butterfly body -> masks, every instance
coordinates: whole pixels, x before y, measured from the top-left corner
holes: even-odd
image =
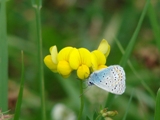
[[[95,85],[102,89],[106,90],[107,91],[115,94],[119,94],[119,95],[124,93],[126,86],[125,87],[125,82],[126,76],[125,78],[125,73],[122,67],[118,65],[114,65],[110,66],[106,68],[93,72],[88,79],[88,83],[89,87],[91,85]]]

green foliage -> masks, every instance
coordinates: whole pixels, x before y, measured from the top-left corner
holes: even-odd
[[[36,18],[36,22],[37,38],[37,49],[38,47],[37,51],[38,57],[37,62],[38,62],[37,66],[38,64],[38,69],[39,83],[40,89],[39,87],[40,91],[41,104],[40,108],[41,106],[41,120],[46,120],[46,113],[45,98],[45,93],[44,78],[43,63],[43,56],[42,51],[43,53],[42,42],[42,37],[41,33],[42,35],[41,22],[41,13],[40,11],[42,6],[41,3],[42,5],[42,0],[32,0],[32,6],[34,7],[35,11]]]
[[[111,111],[118,110],[118,115],[114,116],[113,119],[118,120],[126,119],[133,120],[153,119],[158,120],[159,107],[158,103],[159,99],[159,91],[157,94],[155,107],[155,95],[159,86],[159,77],[160,69],[159,58],[160,54],[157,48],[160,48],[159,41],[159,8],[159,0],[155,0],[151,5],[150,0],[142,1],[122,1],[124,0],[116,1],[109,0],[95,1],[67,1],[59,2],[59,0],[50,1],[32,0],[32,4],[31,6],[31,1],[20,1],[16,0],[7,2],[7,7],[5,7],[5,0],[1,0],[0,3],[0,107],[3,111],[7,110],[7,93],[9,97],[9,109],[23,120],[38,120],[43,119],[52,120],[51,115],[56,105],[60,103],[62,104],[78,117],[79,112],[82,119],[88,120],[93,119],[103,120],[104,118],[98,115],[100,110],[99,106],[103,106],[100,109],[107,108]],[[68,78],[62,78],[59,74],[53,73],[43,64],[43,59],[49,52],[49,48],[54,45],[57,45],[58,51],[62,48],[66,46],[85,47],[91,50],[96,49],[102,38],[106,38],[111,46],[111,52],[107,60],[107,66],[120,63],[124,67],[126,74],[126,90],[124,94],[120,96],[116,96],[108,93],[95,87],[86,86],[86,81],[81,81],[84,85],[82,86],[73,74]],[[21,114],[19,113],[20,109],[15,111],[15,101],[18,93],[16,88],[23,87],[18,80],[21,72],[23,72],[25,81],[23,89],[24,93],[22,103],[18,101],[19,109],[21,104]],[[25,71],[21,70],[19,63],[22,62],[19,54],[21,50],[24,50],[25,55],[24,60]],[[9,77],[9,95],[7,92],[7,81]],[[21,88],[18,100],[22,97],[22,90]],[[6,34],[6,22],[7,24],[7,28],[8,36]],[[80,106],[84,108],[80,113]],[[9,76],[7,76],[7,67],[8,69]],[[84,106],[80,102],[80,101],[84,102]],[[9,47],[9,56],[7,50]],[[60,115],[64,117],[64,113]],[[84,96],[83,101],[81,96]],[[8,38],[8,45],[6,39]],[[61,113],[60,110],[57,115]],[[33,10],[32,6],[36,9]],[[9,59],[9,66],[8,63],[8,57]],[[44,71],[44,78],[43,75],[43,69]],[[79,91],[79,89],[84,91]]]
[[[151,25],[153,29],[153,34],[154,34],[157,45],[157,46],[159,49],[160,51],[160,40],[159,42],[160,35],[159,22],[158,24],[156,13],[154,9],[152,4],[149,5],[149,9],[148,12],[149,10],[148,15],[151,22]]]
[[[7,97],[8,95],[8,86],[7,88],[8,84],[8,48],[7,39],[6,22],[6,2],[5,0],[1,0],[0,3],[0,108],[4,111],[6,111],[8,107]]]
[[[21,80],[19,92],[18,97],[16,104],[16,107],[14,116],[14,120],[18,120],[20,117],[21,107],[23,95],[24,83],[24,59],[23,55],[24,57],[23,50],[21,54],[22,54],[22,65],[21,72],[22,70],[21,76]]]
[[[125,51],[124,55],[123,55],[119,64],[124,67],[126,66],[124,65],[126,65],[130,55],[131,55],[131,53],[136,42],[136,39],[138,35],[142,24],[146,13],[149,5],[150,0],[147,0],[146,5],[145,5],[142,13],[137,25],[135,32],[134,32],[132,37],[131,38],[129,43]]]

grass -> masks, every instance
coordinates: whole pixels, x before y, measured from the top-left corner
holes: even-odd
[[[43,1],[43,9],[41,0],[32,0],[32,7],[29,1],[19,3],[16,7],[18,1],[8,1],[6,6],[6,0],[1,0],[0,3],[0,107],[4,112],[11,108],[11,113],[15,113],[15,119],[21,118],[25,120],[29,119],[32,120],[49,120],[53,119],[50,117],[55,105],[59,104],[64,104],[67,109],[66,111],[76,115],[78,119],[83,119],[92,120],[92,118],[103,120],[101,116],[97,118],[98,113],[101,105],[101,109],[108,108],[108,110],[116,110],[119,114],[112,118],[118,120],[125,119],[133,120],[152,119],[159,120],[159,89],[157,93],[159,86],[159,63],[158,54],[148,52],[145,55],[145,51],[150,50],[155,50],[160,49],[159,34],[159,15],[158,13],[159,7],[155,6],[157,4],[151,4],[150,0],[146,0],[145,3],[136,1],[127,1],[121,4],[108,1],[94,1],[86,3],[73,2],[59,3],[58,1],[50,2]],[[97,45],[101,39],[102,34],[107,32],[105,30],[115,35],[117,39],[108,40],[111,46],[111,52],[107,60],[107,65],[112,65],[118,63],[125,68],[126,76],[126,90],[124,94],[118,97],[112,94],[108,94],[100,89],[94,88],[87,88],[87,91],[83,90],[83,85],[86,83],[82,81],[80,85],[75,75],[71,75],[69,78],[65,79],[59,75],[51,72],[48,68],[44,67],[43,59],[45,55],[49,54],[48,49],[53,45],[57,45],[58,50],[66,46],[85,47],[91,50],[96,49]],[[17,97],[11,95],[15,94],[8,94],[8,77],[10,81],[14,81],[20,88],[17,106],[11,104]],[[119,15],[117,24],[108,25],[116,13]],[[17,54],[23,49],[25,49],[25,57],[21,60]],[[17,80],[21,71],[21,84]],[[11,90],[16,92],[14,85],[11,83]],[[25,44],[16,44],[16,41],[20,41]],[[20,60],[23,64],[21,69],[19,64]],[[7,44],[7,31],[8,33],[9,42]],[[32,41],[36,38],[36,42]],[[7,99],[10,101],[8,105]],[[22,93],[24,98],[22,100]],[[64,113],[60,115],[63,117]],[[33,7],[34,11],[30,8]],[[9,48],[9,55],[8,52],[8,46]],[[8,63],[8,57],[9,59],[9,66]],[[67,113],[65,117],[67,119]],[[79,94],[79,89],[81,90]]]
[[[38,51],[37,49],[38,53],[38,68],[39,66],[38,71],[39,81],[40,89],[41,107],[41,120],[46,120],[46,113],[45,98],[45,93],[44,78],[43,63],[43,57],[42,48],[43,50],[42,41],[42,35],[40,34],[42,34],[41,30],[42,32],[41,27],[41,13],[40,11],[42,7],[42,0],[32,0],[32,6],[33,6],[35,10],[36,20],[37,36],[37,45]]]
[[[2,111],[6,111],[8,108],[8,52],[7,35],[6,18],[6,2],[5,0],[1,0],[0,3],[0,109],[1,107]]]
[[[152,28],[153,28],[153,34],[154,34],[158,49],[160,50],[160,40],[159,42],[160,33],[159,24],[157,20],[156,11],[154,9],[152,4],[150,4],[149,7],[148,14]]]
[[[136,42],[137,37],[139,33],[141,27],[146,13],[149,5],[150,4],[150,0],[147,0],[146,4],[145,5],[139,20],[136,28],[134,32],[132,37],[131,38],[129,43],[125,51],[124,55],[123,55],[119,64],[123,67],[125,67],[130,56],[134,46]]]
[[[19,91],[18,98],[16,105],[14,117],[14,120],[18,120],[20,118],[21,108],[23,95],[24,83],[24,54],[22,50],[21,54],[22,58],[22,65],[21,72],[22,70],[21,76],[21,80],[20,87]]]
[[[133,34],[127,47],[120,61],[119,65],[121,65],[124,69],[126,65],[131,54],[132,54],[132,50],[136,42],[136,39],[140,30],[141,26],[143,22],[143,20],[147,11],[149,4],[150,1],[148,0],[147,1],[144,7],[143,11],[141,15],[138,23],[134,33]],[[110,95],[108,98],[106,105],[107,105],[111,104],[108,102],[112,102],[114,98],[115,95]]]

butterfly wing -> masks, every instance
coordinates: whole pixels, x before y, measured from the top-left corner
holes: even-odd
[[[95,72],[91,74],[91,77],[90,75],[88,83],[91,85],[93,85],[93,84],[109,92],[116,94],[120,94],[124,93],[125,89],[125,73],[123,69],[123,68],[118,65],[112,65],[114,66],[110,66],[101,70]]]

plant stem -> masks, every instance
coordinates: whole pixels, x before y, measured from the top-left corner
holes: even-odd
[[[7,111],[8,107],[8,49],[7,38],[6,17],[6,0],[1,0],[0,3],[0,109],[2,109],[2,111]]]
[[[41,27],[41,17],[40,10],[42,6],[41,3],[42,5],[42,1],[40,0],[32,0],[32,4],[35,9],[36,19],[37,36],[38,50],[38,73],[40,74],[38,74],[40,82],[40,90],[41,96],[40,94],[41,100],[41,120],[46,120],[46,115],[45,110],[46,112],[45,105],[45,94],[44,79],[44,75],[43,66],[43,62],[42,47],[42,38],[41,34],[42,36]]]
[[[37,35],[38,39],[38,53],[39,65],[38,63],[39,69],[39,75],[40,85],[41,99],[41,106],[42,104],[41,108],[42,116],[42,120],[45,120],[46,119],[45,110],[45,94],[44,89],[45,91],[44,82],[44,78],[43,67],[43,63],[42,48],[42,41],[41,32],[40,17],[40,10],[36,9],[36,13],[37,25],[37,29],[38,37]]]
[[[83,109],[84,105],[84,98],[82,94],[83,94],[83,82],[84,81],[80,80],[80,96],[81,94],[80,98],[81,96],[80,101],[81,102],[80,106],[81,104],[80,109],[78,119],[79,120],[83,119],[82,118]]]

